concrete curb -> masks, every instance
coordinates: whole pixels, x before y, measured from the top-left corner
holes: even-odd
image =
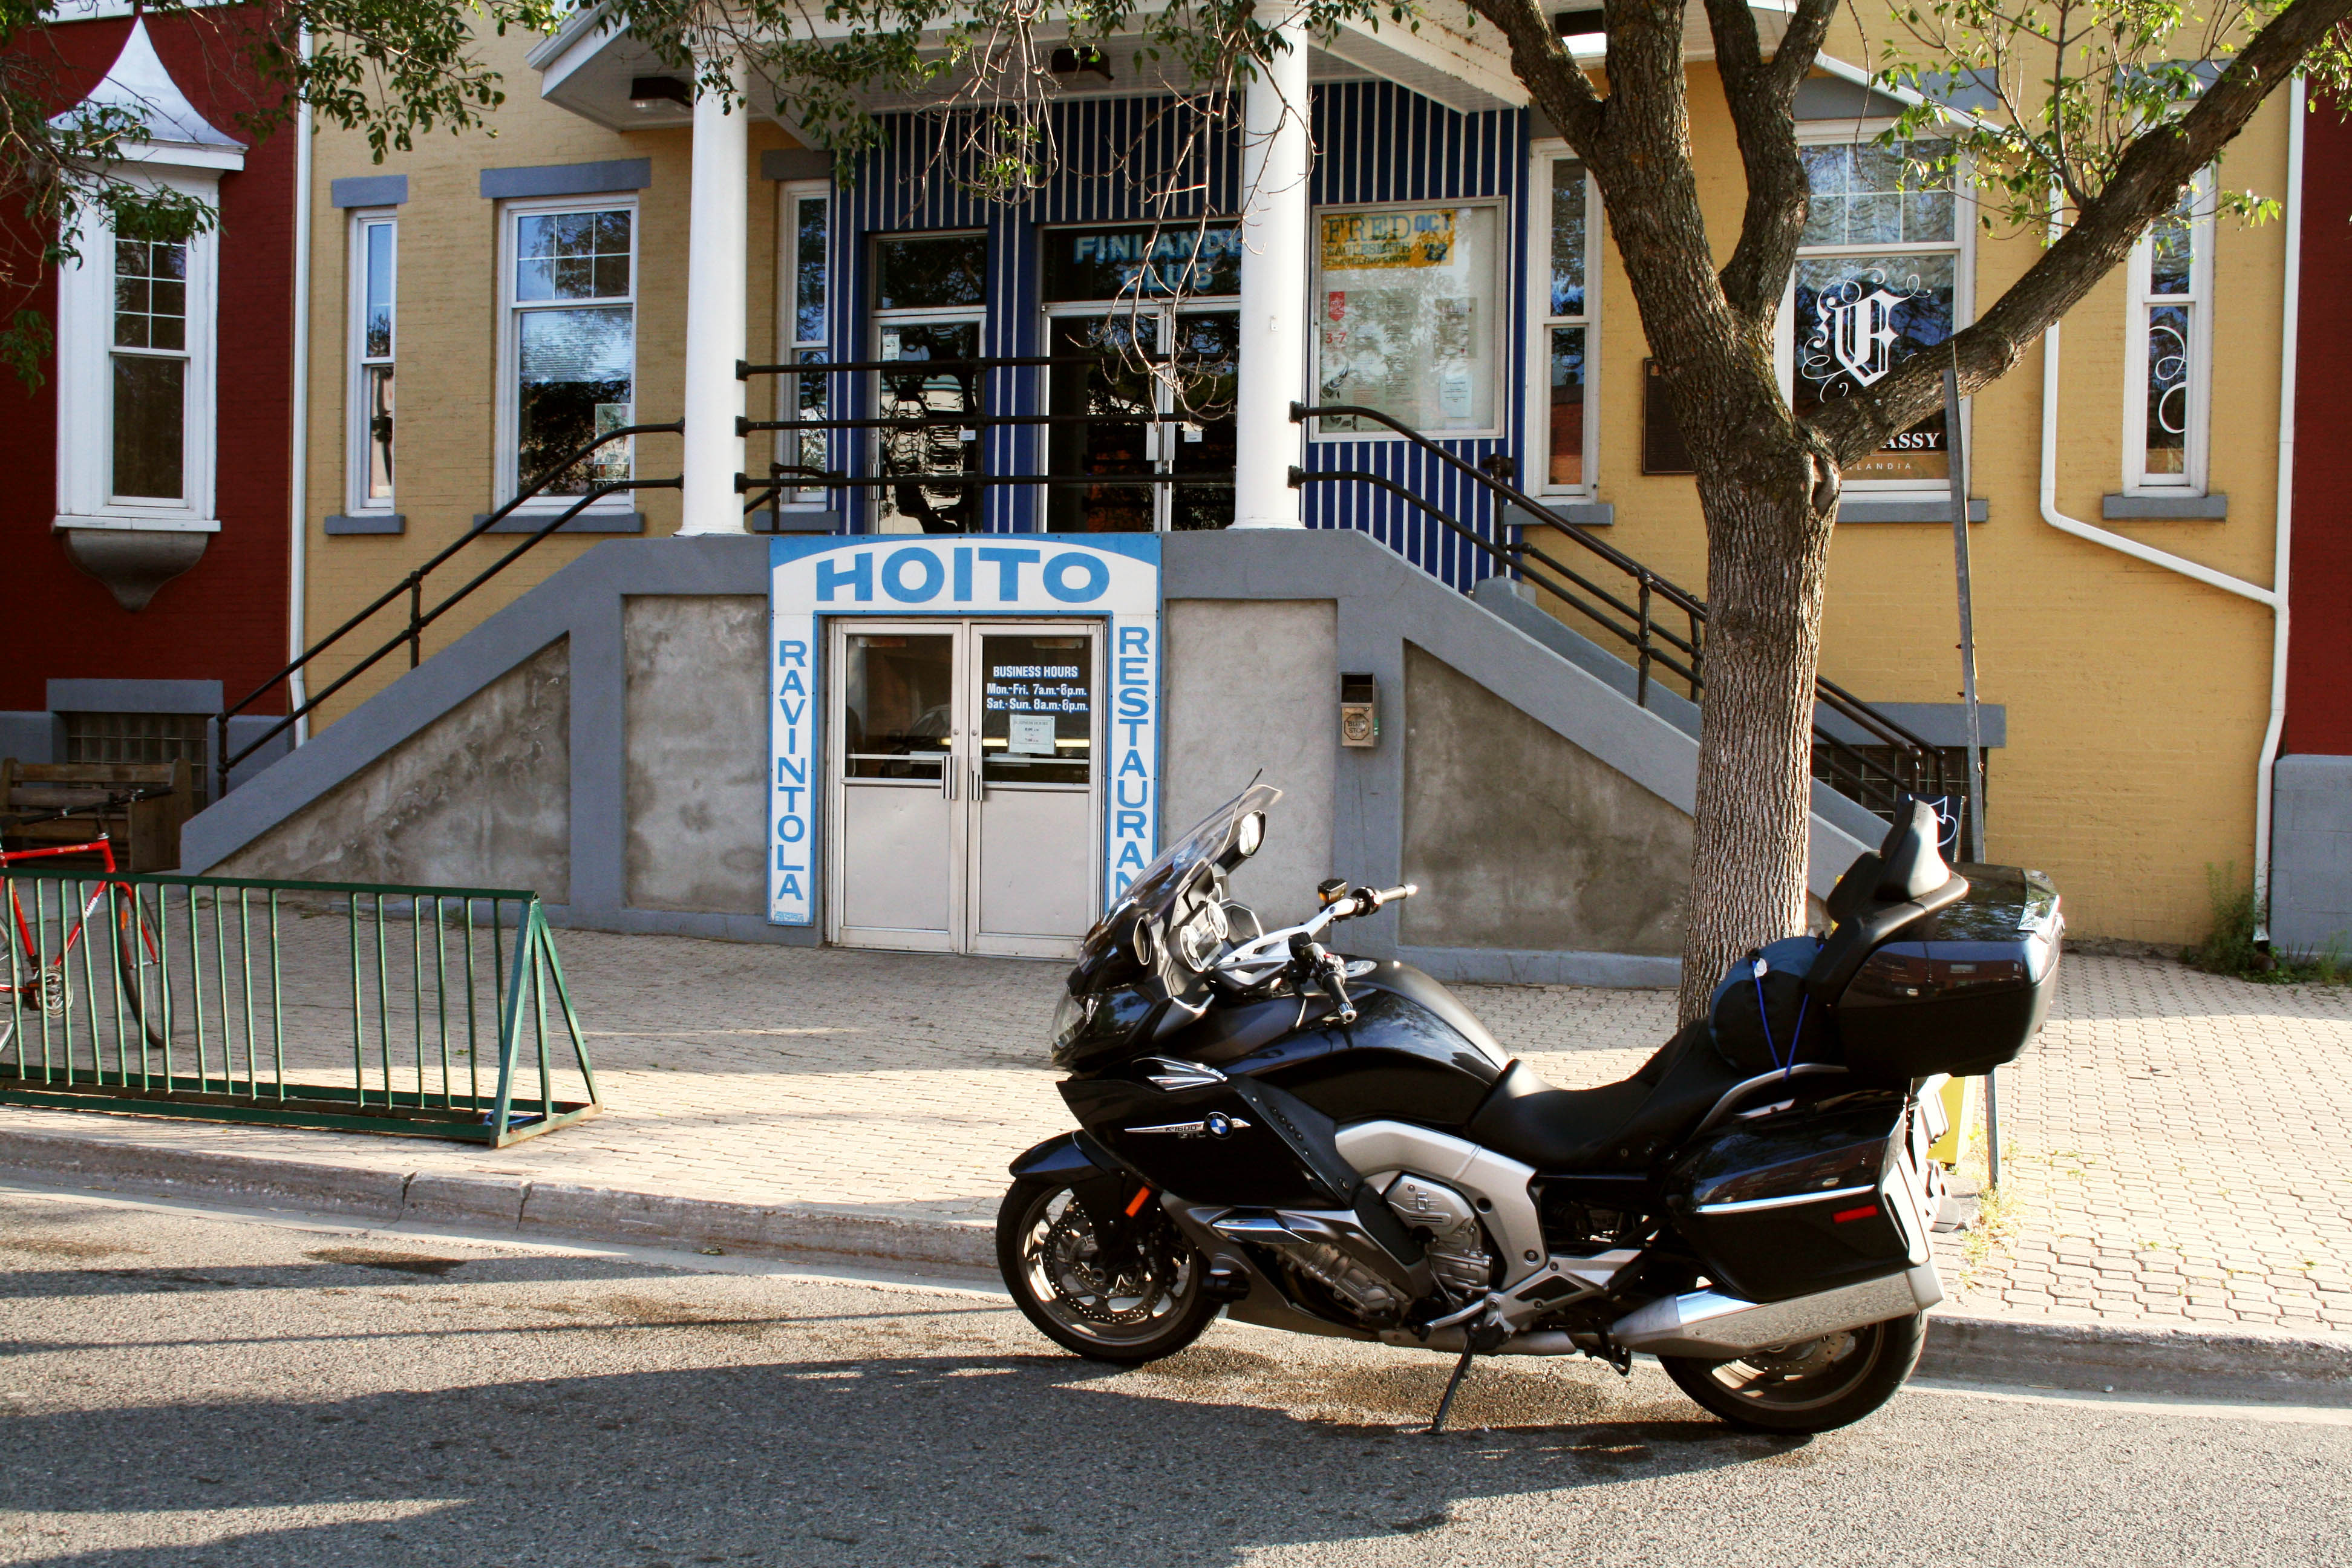
[[[768,1205],[644,1193],[506,1177],[379,1172],[318,1163],[142,1146],[0,1128],[0,1173],[38,1183],[360,1218],[383,1225],[409,1223],[552,1240],[574,1240],[696,1250],[715,1246],[730,1252],[792,1254],[993,1271],[993,1226],[978,1220],[814,1205]]]
[[[993,1227],[985,1221],[817,1205],[759,1205],[494,1176],[379,1172],[319,1163],[144,1146],[0,1127],[0,1174],[37,1183],[320,1214],[544,1239],[855,1260],[984,1271],[994,1270]],[[2073,1392],[2352,1406],[2352,1339],[2254,1331],[2127,1326],[1935,1312],[1917,1376],[1939,1381]]]
[[[1978,1317],[1937,1312],[1929,1317],[1927,1341],[1916,1376],[1937,1380],[2073,1392],[2144,1394],[2242,1402],[2352,1406],[2352,1338],[2295,1335],[2277,1331],[2127,1326],[2031,1319]]]

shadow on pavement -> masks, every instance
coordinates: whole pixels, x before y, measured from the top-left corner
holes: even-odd
[[[900,1356],[867,1361],[800,1360],[294,1402],[227,1403],[26,1416],[0,1426],[0,1495],[47,1541],[41,1563],[87,1564],[394,1563],[1234,1563],[1261,1549],[1304,1544],[1349,1549],[1438,1528],[1463,1500],[1589,1488],[1741,1464],[1811,1464],[1801,1446],[1734,1434],[1675,1400],[1630,1407],[1590,1382],[1481,1369],[1458,1408],[1465,1429],[1432,1439],[1383,1423],[1425,1416],[1446,1369],[1437,1358],[1324,1380],[1323,1394],[1347,1414],[1325,1419],[1197,1398],[1285,1376],[1277,1363],[1248,1352],[1203,1346],[1144,1376],[1047,1356]],[[131,1546],[132,1527],[193,1513],[216,1517],[206,1543]],[[338,1514],[332,1524],[308,1524],[305,1510]]]

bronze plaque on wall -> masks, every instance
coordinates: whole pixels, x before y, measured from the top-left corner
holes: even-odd
[[[1644,475],[1690,475],[1696,472],[1674,415],[1659,367],[1654,359],[1643,360],[1644,385],[1642,455],[1642,470]]]

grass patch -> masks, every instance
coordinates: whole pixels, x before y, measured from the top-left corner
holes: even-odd
[[[2237,879],[2233,865],[2221,868],[2208,866],[2208,875],[2213,925],[2206,940],[2183,952],[2184,962],[2205,972],[2268,984],[2344,984],[2352,980],[2352,959],[2347,959],[2341,939],[2334,939],[2318,949],[2297,953],[2256,942],[2259,921],[2252,886]]]
[[[1968,1290],[1997,1255],[2006,1255],[2020,1218],[2012,1193],[2000,1187],[1986,1187],[1979,1194],[1977,1215],[1964,1236],[1962,1249],[1963,1262],[1958,1289]]]

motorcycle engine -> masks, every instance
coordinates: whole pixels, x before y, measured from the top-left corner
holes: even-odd
[[[1401,1321],[1408,1303],[1403,1295],[1336,1247],[1316,1243],[1284,1247],[1281,1253],[1291,1265],[1322,1284],[1370,1325],[1386,1326]]]
[[[1387,1187],[1384,1198],[1408,1228],[1422,1237],[1427,1263],[1448,1296],[1455,1301],[1474,1300],[1491,1289],[1495,1261],[1473,1204],[1459,1192],[1430,1178],[1408,1173],[1401,1175]],[[1292,1268],[1319,1283],[1363,1322],[1375,1328],[1400,1323],[1412,1303],[1402,1290],[1338,1247],[1328,1244],[1297,1242],[1281,1247],[1280,1255]]]
[[[1383,1196],[1407,1227],[1423,1234],[1427,1259],[1435,1277],[1457,1300],[1468,1300],[1487,1292],[1494,1280],[1493,1259],[1475,1207],[1460,1192],[1425,1177],[1405,1173],[1391,1184]]]

